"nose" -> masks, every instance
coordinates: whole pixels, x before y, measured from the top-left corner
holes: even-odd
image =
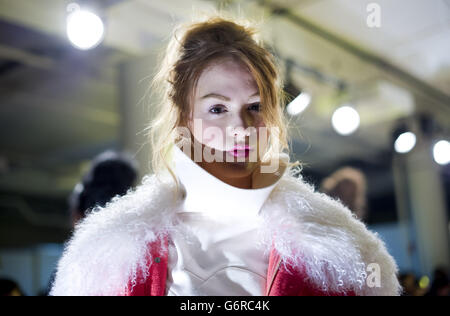
[[[244,138],[250,136],[250,133],[247,128],[241,127],[236,127],[234,128],[233,129],[233,136],[237,138]]]
[[[247,127],[251,126],[250,122],[246,122],[246,119],[241,117],[237,117],[232,123],[231,121],[230,130],[230,136],[234,138],[238,141],[242,141],[249,137],[250,135],[250,129]]]

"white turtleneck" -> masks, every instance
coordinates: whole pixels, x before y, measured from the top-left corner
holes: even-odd
[[[179,221],[186,228],[185,233],[174,232],[169,240],[169,258],[166,288],[166,296],[199,296],[203,295],[236,296],[250,296],[263,295],[265,286],[268,263],[268,254],[259,242],[258,229],[261,222],[259,211],[284,172],[285,168],[275,177],[261,177],[261,173],[253,176],[253,189],[243,189],[232,186],[222,181],[209,173],[189,158],[178,146],[174,146],[173,159],[176,174],[186,192],[184,204],[177,214]],[[266,179],[261,181],[257,179]]]

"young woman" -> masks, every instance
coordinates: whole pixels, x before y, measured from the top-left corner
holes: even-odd
[[[153,155],[153,172],[145,177],[139,186],[122,197],[114,199],[104,207],[98,207],[77,226],[60,261],[52,295],[347,295],[398,295],[400,290],[396,275],[398,268],[382,242],[339,201],[319,192],[303,180],[295,163],[289,163],[287,125],[283,112],[282,81],[273,56],[260,44],[253,26],[218,17],[213,17],[206,20],[185,25],[175,31],[151,87],[162,95],[158,114],[150,126]]]

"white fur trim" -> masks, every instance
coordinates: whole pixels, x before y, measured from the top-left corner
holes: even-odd
[[[275,247],[285,261],[293,262],[295,267],[300,264],[304,265],[311,282],[320,287],[323,291],[340,292],[351,290],[358,295],[398,295],[402,292],[397,277],[398,269],[394,260],[388,253],[382,240],[374,233],[369,231],[363,223],[346,207],[338,200],[334,199],[323,193],[315,192],[314,187],[303,181],[301,176],[297,178],[286,175],[283,180],[283,184],[276,187],[269,198],[263,206],[262,213],[265,223],[261,240],[268,246],[273,240]],[[366,270],[371,263],[376,263],[380,268],[380,287],[369,287],[366,280],[368,274]]]
[[[394,260],[387,252],[383,242],[362,223],[354,217],[348,208],[323,193],[315,192],[311,185],[286,173],[274,189],[261,210],[261,214],[265,222],[261,231],[261,241],[269,252],[273,239],[276,248],[283,259],[304,264],[312,282],[324,290],[339,291],[351,289],[360,295],[398,295],[401,289],[396,277],[397,267]],[[73,236],[66,244],[65,250],[59,264],[51,295],[120,295],[126,293],[129,279],[134,282],[138,272],[150,263],[146,261],[147,247],[148,243],[156,240],[159,234],[174,231],[183,227],[176,222],[174,215],[181,204],[182,198],[173,199],[174,185],[170,180],[159,180],[154,174],[143,178],[142,184],[122,197],[115,198],[103,208],[96,208],[76,227]],[[381,287],[367,287],[366,282],[366,266],[371,263],[378,263],[381,274]]]
[[[141,185],[121,197],[116,197],[104,207],[94,209],[76,226],[73,236],[66,244],[65,250],[59,263],[55,280],[50,295],[120,295],[125,293],[129,279],[135,280],[137,272],[147,266],[146,256],[148,243],[157,240],[157,233],[163,233],[165,228],[176,227],[170,221],[179,201],[173,199],[171,188],[167,187],[167,183],[161,182],[153,175],[144,177]]]

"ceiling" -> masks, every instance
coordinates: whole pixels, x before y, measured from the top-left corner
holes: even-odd
[[[299,88],[309,91],[313,96],[313,103],[303,114],[292,119],[293,147],[297,159],[306,162],[310,171],[325,175],[347,160],[357,161],[373,175],[372,195],[393,189],[385,181],[390,175],[391,132],[398,119],[409,117],[419,111],[426,111],[434,116],[441,126],[450,127],[450,2],[445,0],[417,0],[377,1],[381,9],[381,28],[371,28],[366,25],[368,1],[333,0],[273,1],[234,1],[176,0],[154,1],[142,0],[88,1],[103,13],[108,31],[102,45],[91,51],[81,52],[72,48],[67,41],[64,28],[67,0],[0,0],[0,189],[5,192],[20,192],[45,196],[62,196],[72,189],[90,158],[105,149],[119,146],[120,120],[119,110],[120,90],[118,83],[118,67],[122,62],[148,55],[164,41],[175,24],[186,20],[195,13],[220,7],[256,19],[264,19],[262,26],[265,41],[271,44],[281,62],[289,58],[295,62],[291,78]],[[330,126],[331,112],[343,102],[351,102],[360,109],[361,126],[357,133],[348,137],[338,136]]]

